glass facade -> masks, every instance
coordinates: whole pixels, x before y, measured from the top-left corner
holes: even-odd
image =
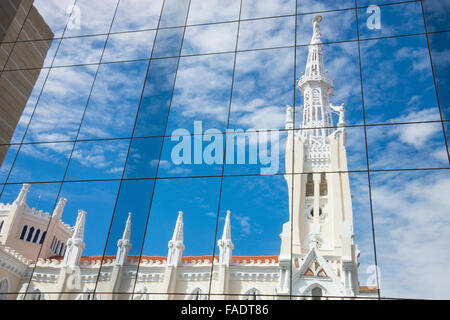
[[[286,167],[290,133],[318,129],[302,127],[304,99],[297,85],[307,63],[314,16],[320,13],[324,64],[334,88],[333,104],[345,104],[346,168],[327,172],[327,180],[343,173],[349,177],[353,215],[353,240],[359,251],[358,286],[375,290],[370,299],[401,298],[436,299],[449,298],[447,268],[449,262],[450,158],[447,139],[450,126],[448,87],[448,21],[442,14],[449,8],[439,1],[405,1],[213,0],[37,0],[33,1],[12,1],[26,12],[18,33],[1,39],[0,134],[8,137],[0,141],[0,233],[5,241],[7,206],[16,202],[24,184],[30,185],[26,200],[28,213],[47,217],[38,232],[20,241],[30,246],[22,250],[29,261],[62,261],[67,254],[68,241],[80,217],[79,210],[86,212],[81,262],[91,273],[81,276],[82,290],[45,291],[46,299],[111,299],[158,298],[162,294],[142,284],[148,262],[168,259],[168,243],[173,237],[179,210],[183,212],[184,259],[209,259],[199,289],[175,287],[166,298],[199,299],[255,297],[258,289],[223,296],[215,291],[212,272],[221,248],[217,245],[230,210],[233,257],[279,257],[283,224],[289,220],[290,200],[296,189],[285,181],[312,173],[296,166]],[[123,239],[128,219],[132,221],[126,285],[119,288],[106,285],[105,277],[114,277],[111,260],[118,259],[119,239]],[[31,266],[15,289],[5,292],[8,300],[22,296],[39,297],[45,292],[36,291],[45,272]],[[41,236],[52,231],[58,218],[73,229],[60,229],[54,238]],[[293,127],[286,126],[286,105],[293,106]],[[302,299],[305,295],[288,289],[287,299]],[[68,200],[61,218],[55,213],[63,198]],[[313,295],[331,299],[335,296],[312,288]],[[298,261],[290,254],[291,277]],[[276,292],[258,295],[262,299],[277,298]],[[53,33],[38,31],[43,23]],[[41,48],[39,60],[31,54]],[[36,22],[36,10],[42,19]]]

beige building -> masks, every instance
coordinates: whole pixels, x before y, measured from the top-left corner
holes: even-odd
[[[47,53],[51,45],[54,34],[36,8],[32,4],[33,0],[11,0],[9,1],[0,1],[0,68],[1,72],[0,81],[0,144],[9,144],[26,104],[40,73],[40,69],[43,65]],[[0,166],[8,150],[7,146],[0,147]],[[32,40],[43,39],[36,41],[28,41]]]

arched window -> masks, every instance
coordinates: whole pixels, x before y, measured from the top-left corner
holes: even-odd
[[[3,227],[4,221],[1,221],[0,224],[0,232],[1,232]]]
[[[189,297],[189,300],[206,300],[207,298],[207,294],[206,296],[200,288],[196,288]]]
[[[59,255],[63,255],[62,254],[64,248],[64,245],[62,242],[58,253]]]
[[[321,300],[322,296],[323,296],[323,292],[321,288],[319,287],[314,287],[311,291],[312,300]]]
[[[34,230],[35,230],[34,227],[31,227],[27,237],[26,240],[27,241],[31,241],[31,240],[33,236]]]
[[[40,230],[39,228],[36,232],[36,233],[33,239],[33,243],[36,243],[38,240],[40,234]]]
[[[26,239],[25,238],[25,237],[27,231],[27,227],[28,229],[27,225],[25,225],[22,230],[22,232],[20,238],[22,240]]]
[[[44,240],[45,240],[46,232],[47,231],[44,231],[41,238],[39,242],[39,244],[43,244]]]
[[[59,249],[60,243],[59,239],[58,241],[57,239],[57,243],[55,247],[54,252],[57,253]]]
[[[7,279],[5,278],[1,280],[0,281],[0,300],[6,300],[9,290],[9,284]]]
[[[260,291],[255,288],[251,288],[253,289],[248,290],[243,298],[245,300],[257,300],[259,299]]]

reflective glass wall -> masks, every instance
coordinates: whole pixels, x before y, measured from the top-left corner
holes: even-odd
[[[30,285],[23,290],[28,294],[43,275],[35,262],[51,258],[62,261],[67,249],[63,230],[59,238],[42,237],[53,228],[60,199],[67,199],[60,221],[74,228],[80,216],[78,210],[86,211],[81,262],[95,266],[78,296],[64,291],[46,292],[47,297],[122,298],[159,295],[141,286],[143,263],[168,257],[168,243],[173,237],[179,210],[183,212],[183,256],[210,259],[200,296],[214,299],[211,273],[229,209],[235,257],[279,257],[283,224],[289,220],[290,201],[294,191],[286,182],[311,173],[285,167],[289,133],[302,130],[303,97],[296,84],[305,69],[315,16],[320,13],[324,63],[334,87],[333,104],[345,104],[347,168],[330,174],[348,174],[352,197],[354,241],[359,246],[359,286],[379,288],[373,298],[449,298],[447,270],[450,225],[448,128],[448,23],[440,14],[446,5],[438,1],[409,1],[211,0],[37,0],[23,4],[20,29],[2,40],[0,103],[0,134],[8,130],[14,134],[0,144],[0,154],[5,155],[0,170],[0,218],[6,222],[7,204],[14,204],[24,185],[30,185],[26,200],[30,212],[46,217],[30,237],[30,229],[16,239],[32,263],[23,276]],[[127,284],[113,295],[111,288],[101,285],[103,274],[109,274],[129,219],[131,227]],[[294,109],[293,127],[286,127],[286,104]],[[169,293],[182,299],[193,295],[175,291]],[[303,298],[290,291],[288,299]],[[15,297],[21,292],[8,292]]]

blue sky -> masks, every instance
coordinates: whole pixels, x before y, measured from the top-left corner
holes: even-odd
[[[178,211],[184,211],[185,255],[212,255],[217,217],[219,212],[218,239],[221,235],[226,211],[231,210],[234,255],[275,255],[279,253],[281,227],[288,219],[288,189],[283,176],[286,132],[280,131],[278,176],[224,177],[219,207],[221,165],[175,165],[171,160],[171,151],[177,142],[162,137],[181,127],[193,133],[194,121],[202,121],[203,130],[214,128],[224,132],[228,124],[232,129],[284,129],[285,106],[294,104],[295,89],[296,128],[300,128],[302,97],[293,82],[304,72],[313,13],[297,16],[297,49],[293,47],[295,39],[295,16],[241,22],[235,62],[237,22],[187,27],[180,58],[161,58],[179,55],[183,28],[166,29],[158,34],[148,76],[145,77],[156,32],[152,30],[110,35],[102,58],[106,35],[63,39],[51,70],[43,69],[13,137],[12,143],[27,142],[21,148],[8,180],[0,199],[4,203],[14,201],[22,182],[33,182],[27,204],[51,212],[59,195],[68,199],[62,220],[71,225],[75,224],[78,208],[87,211],[84,255],[101,255],[111,226],[106,254],[114,254],[128,215],[132,211],[132,254],[139,254],[142,245],[144,255],[167,255],[167,243],[171,238]],[[445,214],[449,212],[450,204],[444,195],[450,188],[448,170],[433,170],[420,172],[371,173],[374,216],[383,292],[387,296],[442,296],[447,282],[443,266],[447,261],[449,222]],[[360,42],[366,124],[405,123],[440,119],[425,35]],[[354,9],[321,14],[325,66],[334,82],[333,105],[346,104],[346,124],[357,126],[347,128],[348,170],[367,170],[363,115],[358,49]],[[367,137],[370,168],[380,170],[449,167],[441,123],[368,126]],[[360,283],[365,284],[367,266],[374,263],[374,256],[367,173],[350,173],[353,202],[355,240],[361,251]],[[367,30],[365,9],[358,10],[361,39],[423,32],[420,2],[382,7],[382,29]],[[134,0],[127,6],[120,4],[112,32],[150,29],[156,27],[162,1],[152,1],[150,6]],[[96,1],[79,1],[82,15],[81,30],[67,30],[66,37],[107,32],[112,18],[114,0]],[[187,24],[196,24],[236,20],[239,15],[238,1],[193,1]],[[295,1],[248,1],[242,4],[242,19],[295,14]],[[58,37],[62,34],[68,0],[53,3],[61,10],[54,10],[48,0],[35,2]],[[298,1],[300,13],[352,7],[354,1]],[[262,164],[224,165],[224,175],[259,174]],[[184,24],[183,10],[171,8],[161,26],[178,26]],[[0,171],[0,183],[4,183],[18,149],[16,145],[11,147]],[[46,66],[50,66],[57,47],[57,39],[47,55]],[[439,281],[419,277],[424,269]],[[121,175],[128,179],[147,179],[123,181],[117,198]],[[93,83],[100,57],[103,62]],[[159,151],[162,155],[156,180]],[[72,142],[77,137],[84,140],[105,139]],[[143,88],[142,104],[137,114]]]

